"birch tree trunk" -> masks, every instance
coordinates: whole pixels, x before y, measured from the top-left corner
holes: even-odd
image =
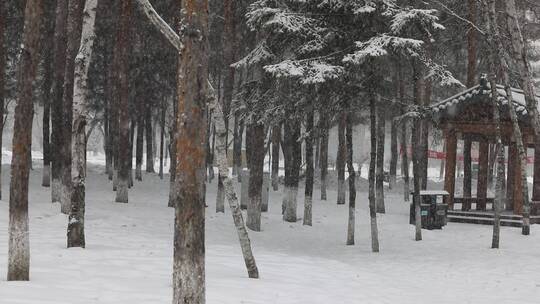
[[[208,97],[208,0],[182,0],[181,4],[179,29],[183,46],[179,53],[177,90],[178,94],[178,105],[176,141],[177,151],[177,166],[175,184],[177,193],[175,207],[175,222],[173,283],[174,289],[173,304],[205,304],[205,204],[206,116],[205,109]]]
[[[67,28],[67,38],[66,61],[64,77],[63,96],[63,115],[64,119],[63,124],[63,144],[61,148],[62,166],[61,208],[62,213],[69,214],[71,207],[71,195],[72,189],[71,168],[72,134],[73,104],[75,59],[81,43],[81,34],[84,4],[80,1],[74,1],[70,0],[68,5]]]
[[[31,149],[33,113],[32,90],[32,84],[35,79],[39,58],[39,49],[40,27],[42,3],[37,0],[26,0],[22,51],[19,66],[19,94],[15,112],[13,144],[13,152],[11,166],[11,175],[9,209],[9,252],[7,281],[29,281],[30,256],[28,218],[28,197],[29,165],[29,157]]]
[[[371,149],[370,154],[369,177],[369,206],[370,218],[371,238],[372,252],[379,252],[379,245],[378,234],[376,204],[375,181],[375,170],[377,158],[377,138],[376,133],[377,125],[376,104],[375,98],[371,92],[370,101],[370,135]]]
[[[225,124],[222,110],[221,110],[216,98],[212,98],[213,102],[213,111],[216,130],[216,158],[219,169],[219,173],[223,180],[224,188],[231,211],[238,236],[249,278],[259,278],[258,270],[255,259],[252,252],[251,245],[248,233],[244,223],[243,217],[233,185],[232,181],[228,174],[229,170],[226,153],[227,139]]]
[[[119,23],[114,53],[116,90],[118,99],[118,157],[117,189],[115,201],[119,203],[128,203],[129,173],[129,160],[132,154],[129,150],[130,128],[129,106],[128,75],[128,63],[129,33],[131,26],[131,19],[132,5],[130,0],[122,0],[120,3],[121,6]]]
[[[349,213],[348,220],[347,241],[347,245],[355,245],[355,202],[356,198],[355,175],[355,171],[353,165],[353,135],[352,116],[349,111],[349,113],[347,116],[346,136],[347,148],[347,163],[349,174]]]
[[[506,0],[504,2],[506,10],[506,21],[510,36],[513,50],[511,56],[517,65],[517,69],[519,73],[519,79],[521,87],[524,92],[527,108],[536,137],[540,139],[540,119],[537,104],[535,85],[530,66],[527,48],[519,22],[518,15],[516,11],[516,5],[515,0]]]
[[[86,159],[86,130],[88,106],[87,91],[88,71],[92,57],[93,47],[95,36],[95,21],[97,5],[98,0],[86,0],[84,11],[80,48],[75,61],[75,77],[73,93],[73,121],[72,140],[73,144],[72,159],[72,185],[73,189],[71,199],[71,206],[67,231],[67,247],[85,247],[84,223],[85,205]]]
[[[51,187],[51,200],[53,203],[61,201],[61,192],[62,184],[61,180],[62,166],[61,148],[63,145],[63,99],[62,99],[64,80],[66,59],[67,37],[67,18],[68,0],[57,0],[56,5],[56,13],[54,43],[54,75],[52,91],[51,122],[52,122],[51,143],[52,162],[51,173],[52,180]]]
[[[338,144],[337,159],[336,161],[338,186],[337,193],[337,204],[340,205],[345,204],[345,198],[346,194],[345,185],[345,173],[346,157],[347,153],[346,148],[346,141],[345,134],[347,114],[343,109],[339,115],[338,130]]]
[[[493,62],[500,62],[503,80],[509,105],[513,105],[513,93],[510,84],[510,66],[506,58],[505,50],[496,20],[496,7],[495,0],[488,0],[487,5],[483,5],[489,10],[486,17],[492,30],[489,34],[488,37],[492,46],[497,52],[498,54],[492,53],[492,58]],[[530,235],[530,202],[528,190],[527,175],[527,156],[523,141],[523,137],[520,128],[516,112],[514,106],[509,106],[509,112],[512,123],[513,132],[514,140],[515,138],[520,161],[520,172],[515,173],[522,175],[523,208],[522,215],[523,220],[522,231],[523,235]],[[534,112],[529,112],[531,116],[533,126],[534,124]]]
[[[314,179],[314,169],[313,148],[314,126],[314,113],[313,109],[310,109],[307,114],[306,123],[306,131],[307,135],[305,139],[306,170],[305,175],[305,195],[304,206],[303,225],[312,226],[312,202]]]

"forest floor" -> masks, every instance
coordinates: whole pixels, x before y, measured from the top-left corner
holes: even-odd
[[[501,234],[501,250],[490,249],[492,228],[488,226],[450,223],[443,230],[431,231],[423,230],[423,242],[414,242],[414,227],[408,224],[408,205],[399,193],[389,193],[386,198],[387,214],[378,216],[381,253],[371,253],[367,193],[359,191],[357,199],[356,246],[345,246],[348,206],[336,206],[336,192],[329,191],[328,202],[318,200],[319,191],[315,190],[313,227],[302,226],[302,222],[286,223],[281,220],[281,192],[271,192],[270,211],[262,215],[262,232],[249,232],[261,279],[248,280],[230,212],[215,214],[216,180],[208,186],[208,204],[206,222],[206,255],[207,303],[217,304],[286,303],[304,304],[435,303],[537,303],[540,295],[540,225],[533,225],[531,236],[521,236],[520,229],[503,227]],[[3,199],[0,203],[0,304],[32,303],[47,304],[118,303],[133,304],[170,303],[172,296],[173,210],[167,207],[168,191],[168,176],[161,180],[154,174],[144,174],[144,181],[129,191],[129,204],[114,203],[114,193],[101,165],[90,163],[88,167],[86,218],[86,249],[66,249],[66,232],[67,216],[60,214],[59,204],[50,204],[50,189],[41,187],[41,168],[31,171],[30,205],[31,282],[6,282],[9,179],[9,166],[3,166]],[[300,218],[303,210],[303,194],[300,190],[298,212]]]

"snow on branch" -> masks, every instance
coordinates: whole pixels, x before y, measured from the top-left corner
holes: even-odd
[[[136,0],[140,8],[144,14],[149,20],[156,28],[167,40],[179,52],[183,47],[181,40],[177,33],[162,19],[152,6],[148,0]]]
[[[246,14],[248,27],[253,30],[261,29],[278,33],[301,33],[305,34],[318,32],[319,30],[316,20],[308,17],[302,14],[297,14],[290,11],[285,8],[277,8],[267,7],[266,1],[258,1],[250,5],[249,12]]]
[[[442,24],[438,23],[439,19],[435,14],[437,13],[437,10],[431,9],[407,9],[399,12],[395,15],[390,26],[391,31],[395,34],[400,33],[416,24],[420,24],[423,28],[427,29],[444,30],[445,28]]]
[[[363,64],[368,59],[382,57],[388,55],[389,53],[404,54],[408,56],[415,57],[419,56],[422,47],[424,43],[423,41],[414,39],[392,36],[385,34],[383,34],[372,38],[365,42],[357,42],[356,45],[360,50],[346,56],[342,61],[354,64]]]
[[[263,40],[248,54],[243,58],[239,61],[231,65],[231,67],[236,68],[248,67],[251,66],[269,61],[275,58],[275,56],[270,50],[265,40]]]
[[[343,67],[328,64],[319,60],[308,61],[304,60],[300,61],[286,60],[278,64],[270,65],[264,67],[265,71],[277,78],[299,78],[300,82],[304,84],[312,84],[323,83],[329,80],[336,79],[342,75],[344,71]]]

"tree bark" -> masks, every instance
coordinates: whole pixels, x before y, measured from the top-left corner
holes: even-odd
[[[241,182],[242,168],[243,168],[242,159],[242,140],[244,129],[244,123],[238,120],[240,119],[236,115],[233,137],[233,174],[236,173],[238,177],[238,181]]]
[[[51,170],[50,166],[51,162],[50,123],[51,91],[53,79],[53,74],[54,26],[55,2],[44,4],[44,21],[42,25],[43,30],[42,37],[43,61],[43,71],[42,102],[43,106],[42,127],[43,164],[42,179],[42,187],[50,187]],[[2,145],[2,141],[4,109],[3,99],[0,96],[0,150]],[[1,175],[1,163],[0,165],[0,177]],[[4,77],[3,72],[0,77]],[[2,194],[0,189],[0,199]],[[4,69],[0,68],[2,72]]]
[[[394,189],[396,184],[397,167],[398,157],[398,140],[397,123],[393,121],[391,123],[391,137],[390,142],[391,140],[390,151],[391,155],[389,173],[389,189]]]
[[[279,125],[274,126],[272,130],[272,162],[271,173],[272,187],[274,191],[278,191],[279,187],[279,168],[280,154],[281,128],[281,124],[277,124]]]
[[[492,29],[488,36],[491,52],[491,57],[493,62],[498,62],[501,66],[502,76],[509,105],[513,105],[513,93],[510,84],[510,66],[506,58],[504,44],[500,35],[496,20],[496,15],[495,0],[488,0],[486,8],[490,9],[488,10],[486,18],[490,25],[488,26]],[[515,174],[521,174],[522,184],[523,204],[522,219],[523,217],[522,235],[530,235],[530,203],[528,191],[527,174],[527,156],[523,141],[522,133],[520,129],[516,112],[514,106],[509,106],[509,112],[512,123],[514,140],[515,139],[519,156],[520,166],[520,171]],[[528,112],[531,113],[532,124],[536,125],[533,117],[535,117],[534,112]]]
[[[401,135],[402,157],[401,171],[404,184],[404,199],[406,202],[410,200],[410,192],[409,169],[408,146],[408,134],[407,130],[409,129],[409,124],[406,120],[404,123],[403,121],[403,126]]]
[[[301,156],[301,144],[297,140],[300,136],[300,127],[298,123],[295,119],[289,119],[285,122],[284,133],[284,139],[283,146],[285,166],[285,178],[284,182],[283,205],[284,209],[283,215],[283,219],[288,222],[296,222],[297,218],[297,198],[299,179]]]
[[[420,188],[421,190],[421,164],[419,164],[420,145],[418,142],[420,135],[421,129],[419,128],[420,122],[417,118],[413,122],[411,144],[412,142],[412,151],[413,173],[413,182],[414,192],[413,199],[415,214],[415,240],[418,241],[422,240],[421,207]]]
[[[206,117],[205,108],[208,97],[208,0],[182,0],[181,4],[180,17],[181,40],[184,46],[179,52],[178,75],[177,87],[178,97],[177,131],[175,135],[177,148],[177,166],[175,184],[177,193],[175,207],[175,222],[173,284],[174,288],[173,299],[174,304],[188,303],[199,304],[205,304],[205,203]]]
[[[137,127],[136,150],[136,167],[135,176],[137,181],[142,181],[142,170],[143,154],[144,134],[145,130],[144,123],[144,107],[143,98],[136,96],[137,120]]]
[[[71,199],[71,206],[67,231],[67,247],[85,247],[84,220],[85,208],[86,154],[86,130],[88,106],[89,102],[87,96],[88,71],[92,57],[93,47],[95,36],[95,21],[97,4],[98,0],[86,0],[84,11],[80,48],[75,63],[75,77],[73,93],[73,121],[72,140],[73,144],[72,159],[72,185],[73,189]]]
[[[327,200],[327,186],[328,160],[328,117],[326,113],[321,113],[319,127],[321,135],[320,150],[320,186],[321,200]]]
[[[303,225],[312,226],[312,203],[314,180],[314,166],[313,149],[314,127],[314,113],[313,109],[309,109],[307,114],[306,121],[306,131],[307,135],[305,139],[305,154],[306,168],[305,177],[305,193],[304,208]]]
[[[160,179],[163,179],[164,175],[164,152],[165,130],[165,116],[166,108],[167,108],[166,104],[162,99],[161,103],[160,128],[160,152],[159,171],[159,175]]]
[[[29,246],[28,209],[29,156],[31,151],[33,114],[32,91],[32,84],[35,79],[39,58],[39,51],[40,27],[42,3],[37,0],[26,0],[22,51],[19,66],[19,94],[15,114],[13,144],[13,152],[11,166],[11,175],[9,209],[9,252],[7,281],[29,281],[30,250]]]
[[[128,59],[129,53],[128,49],[130,44],[129,33],[131,25],[132,2],[129,0],[122,0],[120,3],[121,6],[118,30],[114,48],[115,84],[118,99],[118,165],[117,188],[115,201],[119,203],[128,203],[129,173],[129,158],[131,158],[131,152],[129,151],[130,125],[129,108],[128,67],[129,63]]]
[[[346,148],[346,140],[345,136],[347,113],[343,110],[339,115],[338,130],[338,147],[336,164],[337,170],[338,189],[337,190],[337,204],[340,205],[345,204],[345,198],[346,194],[345,185],[345,173],[346,157],[347,153]]]
[[[375,182],[375,172],[377,157],[377,139],[376,132],[377,126],[376,103],[375,98],[371,92],[370,101],[370,137],[371,149],[370,154],[369,177],[369,206],[370,218],[371,238],[372,252],[379,252],[378,228],[377,225],[376,199]]]
[[[81,34],[84,4],[80,1],[70,1],[68,5],[67,28],[67,37],[66,60],[64,77],[63,96],[62,95],[63,103],[63,144],[61,148],[62,166],[61,178],[62,182],[61,193],[61,211],[65,214],[69,214],[71,207],[71,194],[72,190],[71,169],[72,134],[73,104],[75,59],[81,43]]]
[[[4,123],[4,114],[5,92],[5,84],[6,64],[7,48],[5,47],[4,38],[6,32],[6,24],[5,20],[6,16],[6,8],[4,3],[0,3],[0,153],[2,150],[3,133]],[[1,185],[2,160],[0,156],[0,200],[2,196]]]
[[[265,150],[264,145],[265,138],[264,125],[260,124],[254,124],[250,126],[251,132],[251,144],[252,142],[250,169],[249,188],[248,192],[247,213],[247,227],[254,231],[261,231],[261,219],[262,197],[263,175]]]
[[[384,163],[385,129],[385,108],[379,101],[378,112],[377,135],[377,158],[376,181],[376,190],[377,194],[376,198],[377,202],[377,213],[385,213],[384,190]]]
[[[61,192],[62,184],[61,180],[62,164],[61,147],[63,146],[63,128],[63,98],[62,100],[66,60],[67,36],[67,22],[68,0],[57,0],[56,11],[54,42],[54,74],[53,85],[51,94],[52,96],[51,119],[52,124],[51,141],[51,150],[52,160],[51,174],[52,178],[51,189],[51,198],[52,202],[60,202],[61,198]]]
[[[227,131],[223,114],[216,98],[213,98],[213,110],[217,139],[216,152],[217,162],[219,169],[219,174],[223,180],[224,187],[232,214],[239,239],[243,255],[249,278],[259,278],[259,272],[252,251],[249,236],[245,226],[242,214],[232,182],[228,175],[229,169],[226,152],[227,144]]]
[[[356,198],[355,175],[355,171],[353,165],[353,135],[352,116],[350,111],[347,117],[346,137],[347,147],[347,163],[349,175],[349,213],[348,220],[347,241],[346,245],[354,245],[355,241],[355,202]]]
[[[146,130],[145,134],[146,144],[146,173],[155,173],[154,167],[153,138],[154,134],[153,133],[152,108],[152,106],[149,99],[145,99],[145,123],[144,125]]]

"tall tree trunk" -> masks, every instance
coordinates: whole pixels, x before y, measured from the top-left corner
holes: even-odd
[[[75,59],[81,43],[81,34],[84,4],[80,1],[70,1],[68,6],[67,27],[67,37],[66,60],[64,78],[63,97],[63,119],[63,144],[61,148],[62,166],[61,212],[65,214],[69,214],[71,207],[71,194],[72,190],[71,169],[72,133],[74,76],[75,64]]]
[[[239,120],[238,115],[236,115],[235,122],[235,127],[233,135],[233,173],[237,172],[236,173],[238,177],[238,181],[241,182],[242,168],[243,168],[242,159],[242,140],[244,129],[244,122]]]
[[[384,158],[385,136],[385,108],[379,101],[378,110],[377,137],[377,158],[376,181],[376,189],[377,213],[385,213],[384,190]]]
[[[231,67],[232,64],[236,62],[237,40],[236,20],[237,4],[235,0],[223,0],[224,19],[223,52],[223,57],[225,65],[223,84],[223,96],[222,101],[223,113],[225,121],[225,127],[227,131],[227,143],[228,141],[229,119],[231,106],[233,98],[235,79],[235,68]]]
[[[154,134],[153,133],[152,108],[151,102],[147,99],[145,99],[145,125],[146,133],[145,131],[146,147],[146,173],[155,173],[154,167],[153,138]]]
[[[375,98],[371,92],[370,101],[370,137],[371,149],[370,154],[369,177],[369,206],[370,218],[371,238],[372,252],[379,252],[378,228],[377,225],[376,199],[375,182],[375,172],[377,157],[377,139],[376,132],[377,126],[376,103]]]
[[[249,168],[250,172],[247,209],[247,227],[255,231],[261,231],[261,219],[262,197],[263,174],[265,150],[264,146],[265,136],[264,125],[260,124],[254,124],[250,126],[251,132],[251,144],[253,145],[251,151],[251,160]]]
[[[463,198],[472,198],[471,192],[472,184],[472,160],[471,156],[472,150],[472,142],[469,136],[465,135],[464,141],[463,152],[464,157],[463,164],[463,173],[464,171],[463,180]],[[462,211],[466,211],[471,209],[470,203],[462,203]]]
[[[128,0],[121,0],[121,5],[119,25],[114,50],[115,74],[118,108],[118,147],[117,152],[118,164],[117,189],[115,201],[119,203],[128,203],[129,173],[129,158],[131,158],[131,153],[129,150],[130,126],[129,107],[128,74],[129,38],[130,24],[132,9],[132,3]]]
[[[303,225],[312,226],[312,203],[314,180],[314,166],[313,149],[314,127],[314,109],[309,109],[307,114],[306,121],[306,131],[307,135],[305,139],[305,159],[306,163],[305,182],[305,193],[304,208]]]
[[[277,124],[279,125],[274,126],[272,130],[272,157],[271,155],[272,160],[271,177],[272,183],[272,187],[274,191],[278,191],[279,187],[279,168],[280,154],[281,128],[281,124]]]
[[[390,142],[391,140],[390,151],[391,155],[389,173],[389,189],[395,189],[397,171],[398,155],[398,136],[397,123],[393,121],[391,123],[391,137]]]
[[[72,159],[72,182],[73,190],[71,198],[71,206],[67,231],[67,247],[85,247],[84,223],[85,205],[86,158],[86,130],[88,106],[87,90],[88,72],[92,56],[93,46],[95,38],[95,21],[97,4],[98,0],[86,0],[84,11],[84,15],[81,38],[81,46],[77,55],[75,65],[75,77],[73,93],[73,121],[72,140],[73,144]]]
[[[404,184],[404,200],[409,202],[410,198],[409,164],[408,151],[408,134],[407,130],[409,129],[409,123],[406,121],[404,121],[403,124],[401,136],[402,155],[401,172]]]
[[[5,93],[5,85],[6,63],[6,58],[7,54],[5,45],[4,40],[6,29],[6,24],[5,20],[6,16],[6,10],[5,3],[0,3],[0,153],[2,150],[3,133],[4,123],[4,115]],[[1,185],[2,162],[0,156],[0,200],[2,196]]]
[[[489,9],[487,17],[491,31],[488,36],[490,44],[492,62],[498,62],[501,66],[502,75],[507,99],[509,104],[513,104],[513,93],[510,84],[510,66],[507,60],[505,52],[504,44],[497,25],[496,16],[495,0],[488,0],[487,6],[484,6]],[[527,179],[527,156],[523,141],[522,132],[521,132],[515,108],[511,106],[508,107],[513,129],[513,136],[516,142],[520,163],[520,171],[515,174],[521,174],[522,181],[523,207],[522,216],[523,220],[522,231],[523,235],[530,235],[530,204]],[[533,113],[531,119],[535,116]]]
[[[402,153],[401,174],[403,179],[404,185],[404,200],[409,201],[410,192],[409,177],[409,169],[408,146],[408,134],[409,124],[406,119],[403,123],[401,135],[401,147]],[[405,93],[405,80],[402,63],[398,63],[398,79],[399,85],[398,89],[399,99],[402,104],[406,104]]]
[[[354,245],[355,241],[355,202],[356,198],[355,175],[355,171],[353,165],[353,135],[352,116],[350,111],[347,117],[346,137],[347,145],[347,163],[349,175],[349,213],[348,220],[347,241],[346,245]]]
[[[347,153],[346,148],[346,140],[345,136],[347,113],[343,109],[339,115],[338,130],[338,147],[336,164],[337,170],[338,189],[337,190],[337,204],[340,205],[345,204],[346,189],[345,188],[345,173],[346,157]]]
[[[51,143],[52,166],[51,171],[52,180],[51,187],[51,198],[52,202],[60,202],[61,196],[62,180],[61,182],[62,162],[61,149],[63,145],[64,138],[63,131],[64,127],[63,122],[63,98],[62,100],[66,60],[67,36],[67,28],[68,0],[57,0],[56,11],[54,42],[54,75],[52,91],[51,122],[52,122]]]
[[[178,115],[178,103],[173,101],[173,111],[175,119],[171,123],[171,127],[169,132],[171,136],[170,141],[170,167],[169,171],[170,177],[169,182],[170,186],[169,193],[168,207],[175,207],[175,202],[177,201],[176,196],[177,191],[176,190],[176,184],[175,180],[176,180],[177,155],[176,151],[177,151],[176,135],[178,127],[176,118]]]
[[[321,200],[327,200],[327,187],[326,182],[327,184],[328,162],[328,138],[329,134],[328,125],[328,117],[326,113],[321,113],[319,127],[321,135],[320,152],[320,186]]]
[[[55,10],[55,2],[52,1],[44,5],[44,10],[43,15],[45,20],[42,24],[43,31],[42,35],[43,63],[43,71],[42,102],[43,106],[42,127],[43,164],[42,179],[42,187],[50,187],[50,180],[51,170],[50,166],[51,160],[50,125],[50,121],[51,91],[53,79],[54,22]],[[0,96],[1,101],[0,102],[0,150],[2,145],[3,117],[4,116],[3,109],[4,107],[3,100]],[[1,175],[1,162],[0,164],[0,177]],[[0,191],[0,200],[1,198],[1,189]],[[0,77],[3,77],[3,74]]]
[[[420,195],[421,183],[421,165],[419,162],[420,147],[419,140],[421,130],[419,126],[420,124],[420,120],[416,119],[413,122],[411,144],[412,142],[412,151],[413,173],[413,184],[414,190],[413,201],[415,213],[415,240],[418,241],[422,240],[421,207],[421,199]]]
[[[181,5],[180,27],[191,31],[180,31],[184,48],[180,50],[178,69],[178,106],[176,142],[177,152],[176,190],[178,194],[175,205],[175,224],[173,282],[174,289],[173,304],[189,303],[198,304],[205,304],[205,184],[205,158],[206,120],[205,107],[208,97],[208,0],[182,0]]]
[[[224,192],[226,192],[229,204],[237,232],[249,278],[259,278],[258,270],[252,251],[249,236],[245,226],[242,214],[232,182],[228,175],[229,168],[226,151],[227,147],[227,131],[223,114],[216,98],[213,98],[213,103],[214,107],[213,111],[217,137],[217,145],[216,150],[217,154],[216,158],[219,169],[219,174],[223,180],[224,188]]]
[[[143,98],[136,96],[137,120],[137,127],[136,150],[136,167],[135,176],[137,181],[142,181],[142,170],[143,154],[144,150],[143,146],[144,142],[144,134],[145,130],[144,123],[144,107]]]
[[[165,130],[165,121],[166,103],[165,103],[162,98],[161,104],[160,123],[160,152],[159,171],[159,175],[160,179],[163,179],[164,175],[163,167],[164,165],[164,152]]]
[[[7,281],[29,281],[30,250],[29,245],[28,208],[29,155],[31,150],[33,113],[32,90],[32,84],[35,78],[39,59],[39,47],[41,12],[42,4],[40,0],[26,0],[22,51],[19,66],[19,94],[15,114],[13,144],[13,152],[11,166],[11,175],[9,209],[9,252]]]
[[[288,222],[296,222],[297,218],[297,198],[299,178],[301,152],[300,145],[297,140],[300,136],[300,127],[298,123],[295,119],[289,119],[285,122],[284,129],[284,138],[283,147],[285,166],[285,174],[283,198],[283,219]]]

